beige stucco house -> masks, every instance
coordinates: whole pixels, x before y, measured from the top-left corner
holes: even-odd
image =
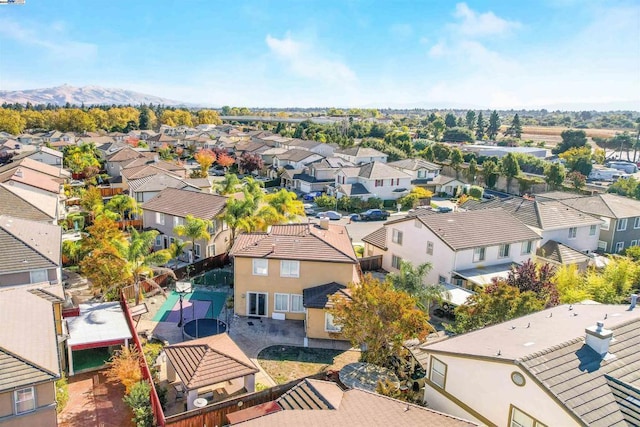
[[[477,422],[486,426],[532,427],[555,426],[591,426],[596,427],[638,425],[639,415],[640,353],[636,350],[640,342],[640,310],[626,305],[575,304],[559,306],[462,335],[423,346],[412,350],[427,372],[424,391],[424,400],[427,407]]]
[[[305,290],[334,283],[342,288],[352,282],[359,282],[358,263],[348,232],[344,226],[328,224],[328,220],[317,224],[293,224],[272,226],[268,233],[248,233],[239,235],[230,253],[234,261],[234,289],[235,313],[242,316],[270,317],[278,319],[304,320],[308,338],[330,338],[329,333],[340,331],[329,319],[325,319],[325,309],[320,307],[305,307]],[[325,298],[330,294],[324,293]]]

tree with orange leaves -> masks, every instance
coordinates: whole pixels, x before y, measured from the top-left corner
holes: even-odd
[[[229,155],[223,152],[217,155],[217,159],[216,163],[224,168],[226,172],[228,167],[235,163],[235,160]]]
[[[195,154],[194,158],[200,166],[199,176],[205,178],[208,176],[208,170],[216,160],[216,155],[212,150],[208,149],[202,149]]]

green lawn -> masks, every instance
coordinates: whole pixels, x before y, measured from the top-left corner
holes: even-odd
[[[279,384],[283,384],[295,379],[304,377],[329,370],[338,370],[348,363],[358,362],[361,352],[353,350],[339,350],[323,349],[289,346],[271,346],[261,351],[258,356],[258,360],[260,364],[269,375]]]

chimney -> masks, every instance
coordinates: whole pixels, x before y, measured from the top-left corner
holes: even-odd
[[[323,230],[328,230],[329,228],[329,218],[321,218],[320,221],[320,228],[325,229]]]
[[[614,333],[610,330],[604,329],[604,322],[598,321],[596,326],[587,327],[585,330],[586,334],[586,338],[585,343],[595,351],[601,356],[604,357],[608,353],[609,349],[609,345],[611,341]]]
[[[631,297],[629,310],[633,310],[636,306],[638,295],[636,294],[631,294]]]

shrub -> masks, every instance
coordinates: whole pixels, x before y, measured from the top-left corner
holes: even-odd
[[[474,198],[479,200],[482,199],[484,190],[482,187],[478,186],[471,186],[468,193],[470,197]]]
[[[135,347],[123,347],[114,354],[109,362],[109,368],[106,373],[108,379],[121,382],[125,387],[127,394],[130,394],[133,386],[142,380],[142,375],[140,367],[140,355]]]
[[[380,209],[383,207],[383,203],[382,199],[374,197],[370,197],[372,198],[367,199],[365,208],[370,209]]]
[[[134,415],[132,421],[135,423],[136,427],[153,427],[153,414],[150,399],[150,394],[151,386],[145,381],[140,381],[135,383],[131,386],[130,391],[122,400],[131,408]]]
[[[67,379],[64,373],[63,373],[60,379],[55,382],[55,386],[56,392],[55,396],[56,400],[56,410],[59,414],[65,407],[68,402],[69,398],[68,385]]]
[[[324,195],[317,197],[314,200],[314,201],[318,207],[325,208],[334,208],[336,205],[336,198],[332,196]]]

